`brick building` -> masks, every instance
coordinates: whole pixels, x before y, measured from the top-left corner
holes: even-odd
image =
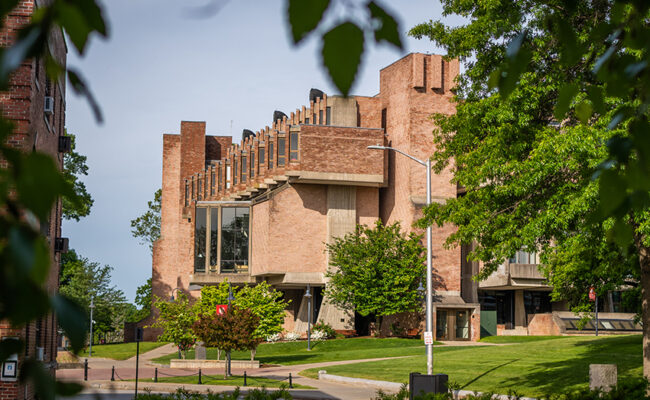
[[[306,332],[308,305],[303,296],[309,284],[314,294],[313,321],[327,322],[337,330],[367,333],[367,324],[352,311],[338,309],[322,298],[328,261],[324,243],[354,230],[356,224],[373,224],[378,218],[387,223],[400,221],[403,229],[410,230],[421,214],[425,201],[426,171],[422,166],[394,153],[367,149],[371,145],[389,145],[423,159],[433,152],[431,136],[434,126],[429,116],[433,113],[454,113],[451,89],[459,68],[458,60],[446,61],[439,55],[411,54],[380,70],[380,93],[374,96],[338,97],[311,90],[309,104],[287,115],[275,111],[272,124],[256,132],[244,131],[241,144],[233,144],[230,136],[206,136],[206,122],[181,122],[180,134],[163,135],[163,165],[161,223],[161,238],[154,244],[153,265],[153,294],[166,299],[177,288],[198,296],[197,289],[205,285],[214,285],[226,279],[235,284],[252,284],[264,280],[283,292],[286,299],[292,300],[286,313],[285,326],[286,331]],[[479,304],[465,301],[462,291],[460,266],[461,248],[445,249],[442,244],[453,226],[434,228],[434,271],[436,296],[435,311],[449,338],[477,340],[479,333]],[[457,185],[450,183],[451,171],[433,176],[432,195],[436,202],[457,195]],[[387,318],[384,329],[398,320]],[[151,329],[146,335],[152,337],[158,333]],[[400,321],[404,328],[408,328],[409,321]]]
[[[15,129],[8,142],[13,146],[26,152],[37,151],[51,155],[59,167],[63,167],[63,152],[69,148],[68,139],[64,137],[65,114],[65,80],[55,82],[48,79],[45,72],[43,59],[34,59],[23,63],[11,78],[8,91],[0,93],[0,113],[14,123]],[[20,328],[13,327],[0,320],[0,340],[9,337],[21,337],[27,344],[24,353],[18,355],[19,362],[25,358],[35,358],[41,360],[53,376],[55,372],[58,337],[57,321],[52,314]],[[46,284],[48,292],[52,294],[58,291],[58,281],[60,256],[59,251],[67,247],[66,240],[61,238],[61,201],[59,200],[52,209],[47,221],[34,221],[50,244],[51,267]],[[6,21],[5,30],[0,31],[0,46],[6,47],[12,44],[20,27],[30,22],[31,16],[36,8],[47,0],[22,0],[16,8],[9,13]],[[0,384],[0,399],[33,399],[34,395],[32,387],[20,385],[16,381],[1,379]],[[48,47],[50,54],[61,66],[66,66],[67,48],[61,30],[54,30],[49,37]]]

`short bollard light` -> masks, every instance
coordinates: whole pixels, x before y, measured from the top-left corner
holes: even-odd
[[[111,379],[111,381],[114,381],[115,379],[114,374],[115,376],[115,368],[116,367],[112,366]]]
[[[198,378],[198,384],[202,384],[202,372],[200,368],[199,367]]]
[[[293,374],[289,373],[289,388],[293,388],[292,381],[292,375]]]
[[[84,364],[84,381],[87,381],[88,379],[88,359],[85,359]]]
[[[247,386],[247,374],[245,370],[244,372],[244,381],[243,386]]]
[[[158,369],[156,366],[155,371],[154,378],[154,382],[157,383],[158,381]]]

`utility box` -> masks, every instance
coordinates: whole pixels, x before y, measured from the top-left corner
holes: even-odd
[[[409,380],[409,393],[410,391],[409,399],[412,400],[417,396],[430,393],[448,393],[448,375],[444,374],[425,375],[418,373],[410,373]]]

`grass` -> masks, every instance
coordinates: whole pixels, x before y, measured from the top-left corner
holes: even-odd
[[[569,338],[569,336],[491,336],[480,339],[480,342],[489,343],[504,344],[519,343],[558,339]]]
[[[391,357],[395,357],[424,354],[424,345],[422,340],[416,339],[410,339],[388,338],[384,339],[364,338],[353,338],[351,339],[336,339],[319,342],[312,342],[312,351],[307,351],[307,341],[268,343],[263,343],[257,348],[256,359],[262,364],[285,365],[292,365],[334,361]],[[152,361],[163,364],[168,364],[171,359],[177,358],[177,352]],[[232,359],[250,359],[250,352],[232,352]],[[217,359],[217,349],[208,348],[207,353],[207,359]],[[194,351],[188,351],[187,358],[194,359]]]
[[[202,377],[202,384],[208,385],[235,386],[244,387],[244,380],[243,376],[232,376],[228,379],[224,379],[224,375],[204,375]],[[288,379],[281,379],[283,380],[261,377],[257,377],[247,376],[247,387],[257,387],[278,388],[282,386],[288,386]],[[194,374],[193,375],[169,377],[159,377],[157,382],[162,383],[194,384],[198,384],[198,375]],[[293,388],[306,389],[315,389],[312,387],[293,383]],[[153,379],[138,379],[139,382],[151,383]],[[134,379],[130,381],[136,381]]]
[[[135,356],[136,354],[136,342],[131,343],[120,343],[97,345],[92,345],[92,357],[96,357],[107,358],[117,360],[125,360]],[[163,342],[140,342],[140,354],[144,353],[166,344]],[[88,357],[88,348],[80,353],[79,357]]]
[[[586,388],[589,380],[589,364],[600,363],[617,363],[619,379],[631,377],[637,378],[642,376],[642,335],[629,336],[589,337],[567,337],[560,340],[554,339],[524,342],[507,346],[435,347],[434,354],[434,373],[447,373],[451,381],[459,383],[463,389],[506,394],[511,389],[522,395],[535,397]],[[327,367],[327,373],[345,376],[407,383],[409,372],[426,372],[426,357],[420,356],[384,361],[349,364]],[[314,378],[321,367],[301,372],[301,375]]]

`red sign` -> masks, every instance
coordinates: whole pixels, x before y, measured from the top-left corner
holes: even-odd
[[[596,299],[596,293],[594,287],[590,287],[589,292],[589,300],[591,301],[595,301]]]
[[[216,307],[216,311],[217,315],[222,315],[226,314],[228,307],[227,305],[217,305]]]

